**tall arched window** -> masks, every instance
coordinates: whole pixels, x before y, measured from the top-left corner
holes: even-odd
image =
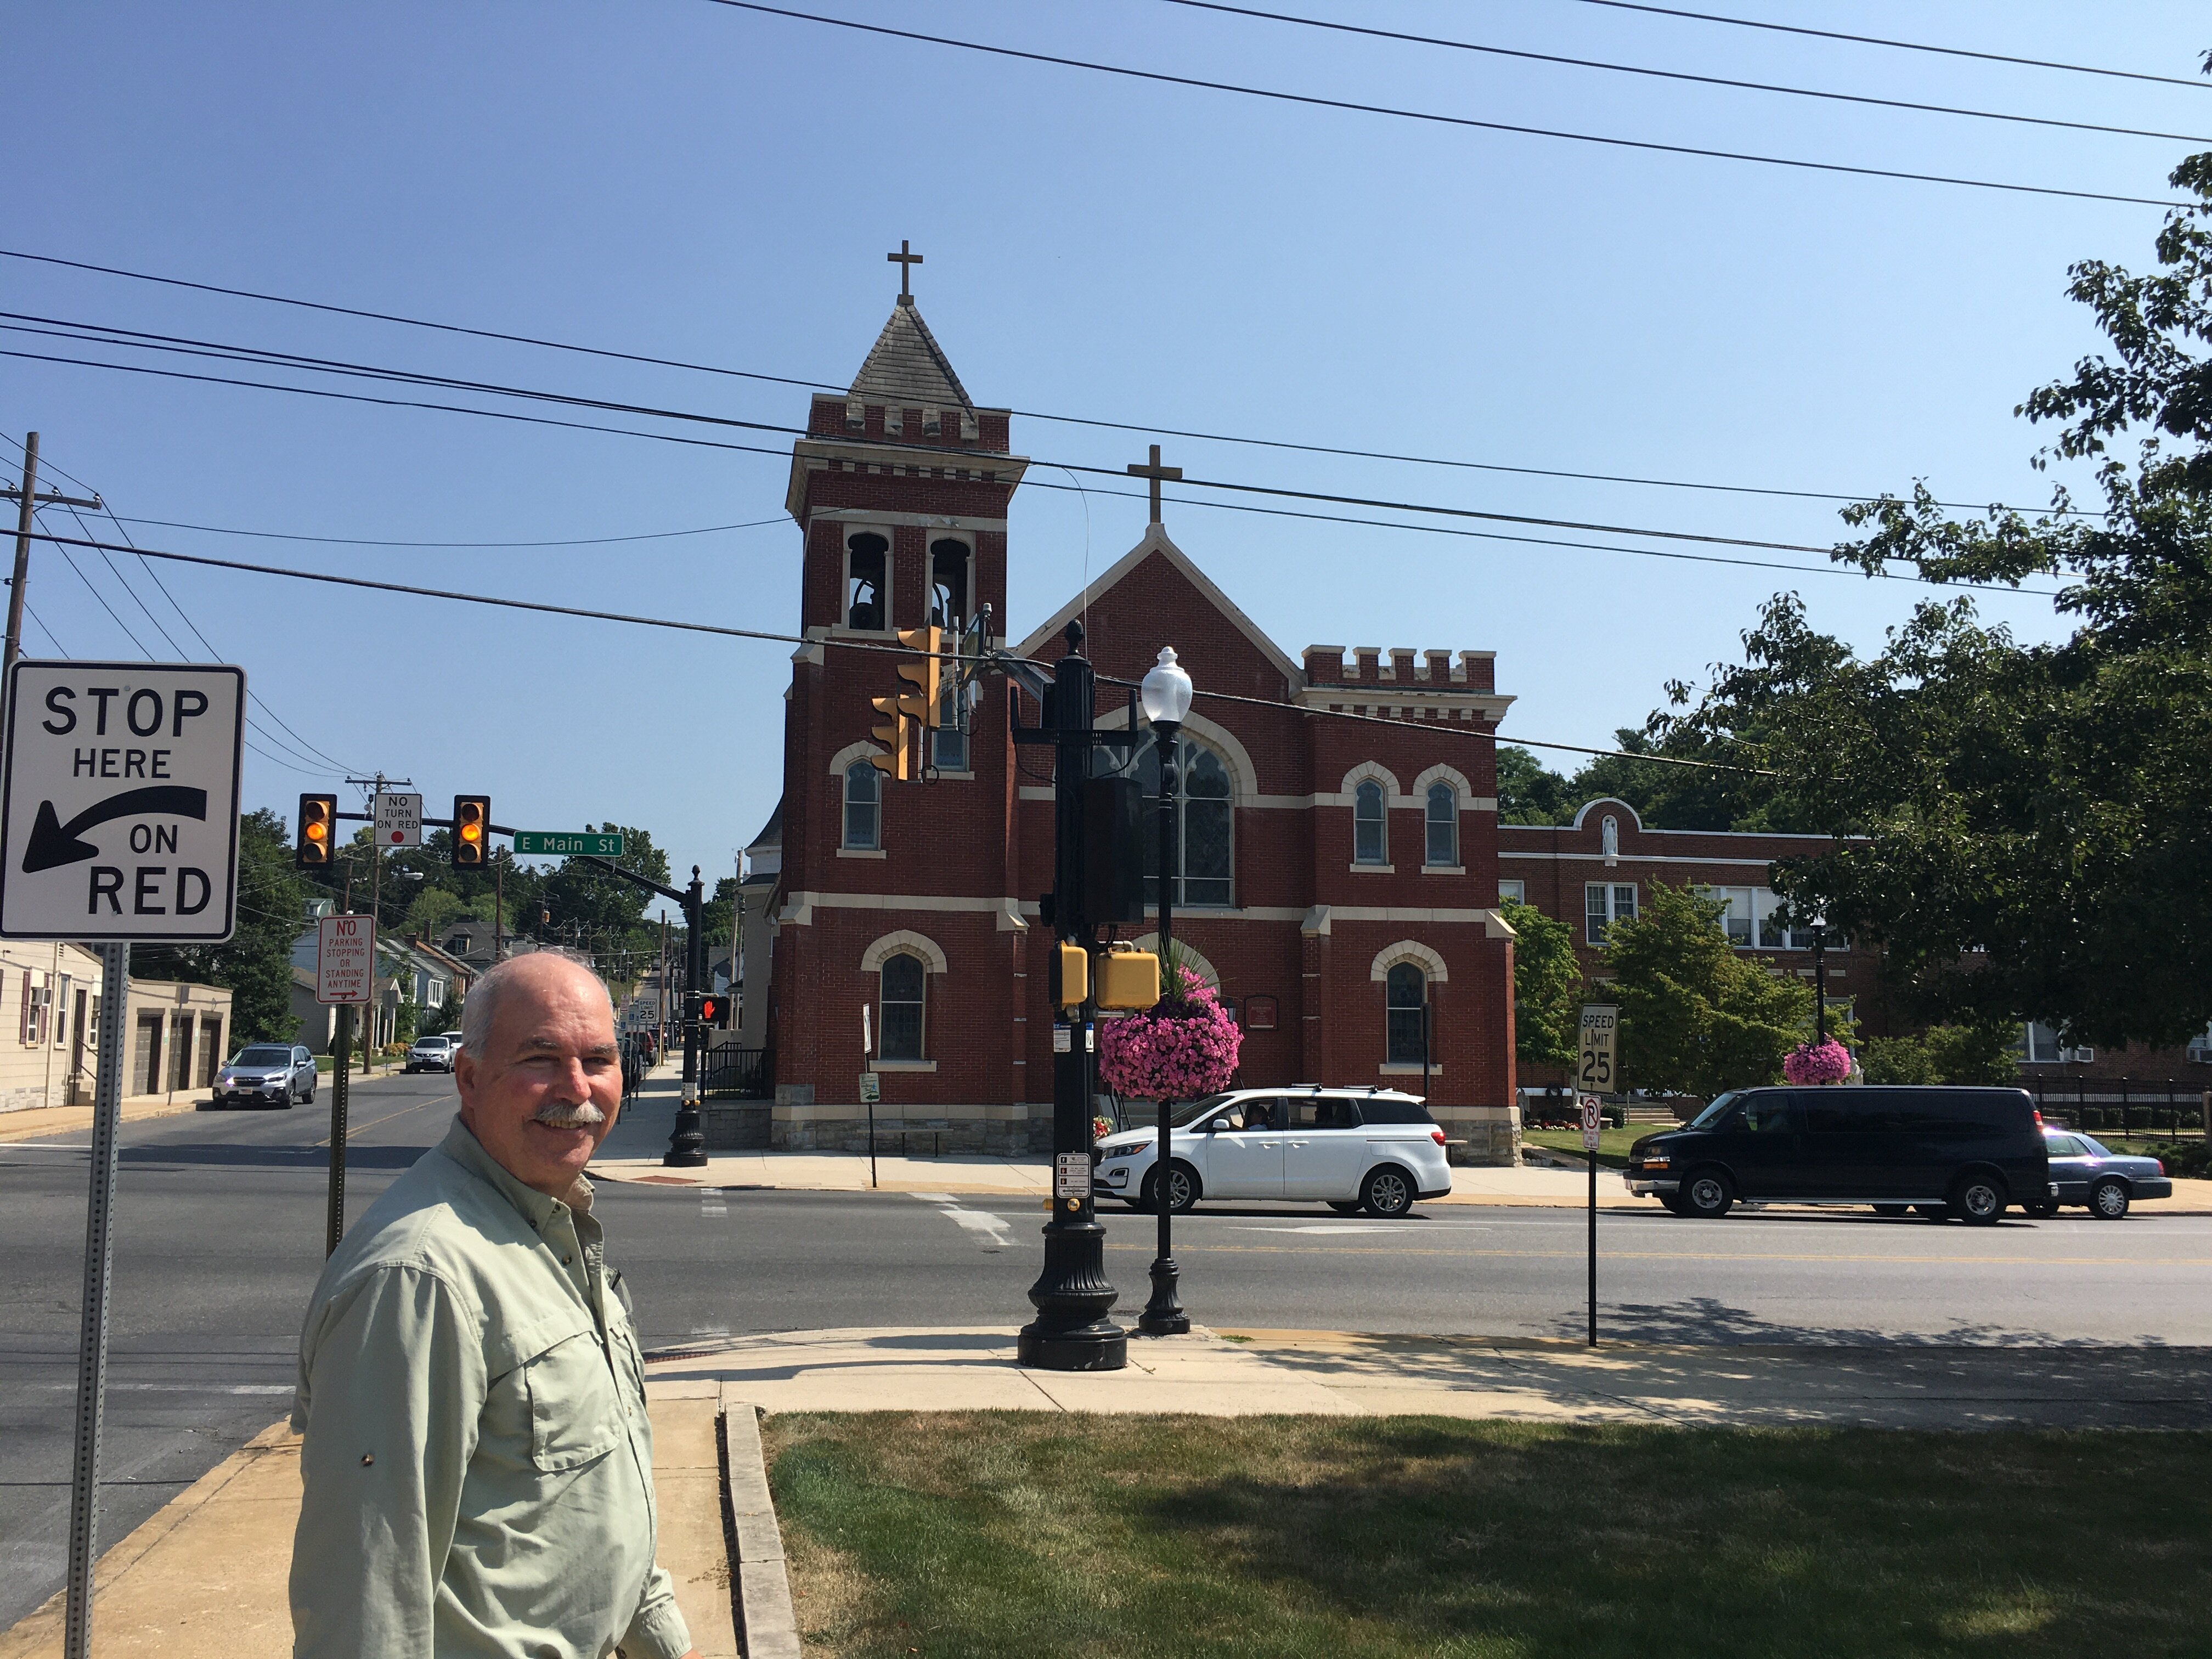
[[[1427,1039],[1425,1025],[1427,987],[1426,977],[1419,965],[1403,961],[1389,969],[1386,981],[1386,1060],[1391,1064],[1421,1064]]]
[[[847,577],[846,626],[858,629],[880,630],[889,627],[889,541],[878,532],[864,531],[853,533],[847,541]]]
[[[1426,831],[1425,863],[1431,866],[1455,866],[1459,864],[1459,805],[1456,791],[1449,784],[1439,781],[1431,785],[1426,793],[1425,820]]]
[[[1186,737],[1178,740],[1177,758],[1179,820],[1182,837],[1180,879],[1173,896],[1177,906],[1228,907],[1232,902],[1234,790],[1228,768],[1214,752]],[[1159,874],[1157,834],[1144,836],[1146,902],[1157,905]],[[1157,750],[1148,745],[1140,755],[1138,769],[1146,793],[1157,799],[1161,782]]]
[[[883,1060],[919,1060],[924,1058],[925,965],[919,957],[902,952],[884,958],[880,969],[878,1012],[880,1024],[878,1054]]]
[[[1382,865],[1388,862],[1384,791],[1380,784],[1370,779],[1358,785],[1354,793],[1354,862],[1364,864]]]
[[[844,817],[842,846],[854,849],[877,849],[880,844],[880,790],[882,774],[871,761],[863,758],[847,766],[843,776]]]
[[[931,542],[932,623],[939,627],[957,630],[963,627],[969,614],[969,548],[964,541],[948,538]]]

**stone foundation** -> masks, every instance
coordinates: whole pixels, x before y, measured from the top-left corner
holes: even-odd
[[[1513,1166],[1520,1164],[1521,1122],[1518,1107],[1495,1108],[1435,1107],[1431,1113],[1448,1137],[1447,1162],[1456,1166]]]
[[[875,1121],[875,1149],[879,1156],[935,1156],[944,1154],[1012,1156],[1026,1154],[1032,1150],[1029,1120],[879,1116]],[[817,1118],[799,1121],[779,1116],[772,1124],[769,1143],[775,1150],[866,1153],[869,1148],[869,1124],[865,1116],[854,1118]],[[1041,1146],[1049,1144],[1050,1122],[1048,1119],[1040,1125]]]

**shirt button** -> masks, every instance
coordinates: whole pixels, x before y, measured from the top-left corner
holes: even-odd
[[[561,1259],[562,1264],[565,1267],[572,1265],[572,1257],[564,1255]]]

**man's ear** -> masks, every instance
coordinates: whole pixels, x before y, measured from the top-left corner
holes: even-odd
[[[474,1054],[465,1048],[456,1060],[453,1074],[457,1089],[461,1097],[463,1113],[465,1117],[471,1109],[478,1082],[477,1062]]]

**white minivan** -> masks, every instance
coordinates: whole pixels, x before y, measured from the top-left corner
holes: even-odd
[[[1444,1135],[1416,1097],[1388,1089],[1302,1087],[1249,1090],[1216,1094],[1172,1109],[1171,1162],[1166,1178],[1170,1210],[1185,1212],[1201,1199],[1317,1200],[1346,1214],[1362,1209],[1378,1216],[1403,1216],[1417,1200],[1441,1197],[1452,1189]],[[1137,1127],[1109,1135],[1098,1142],[1097,1188],[1148,1211],[1159,1201],[1154,1127]]]

